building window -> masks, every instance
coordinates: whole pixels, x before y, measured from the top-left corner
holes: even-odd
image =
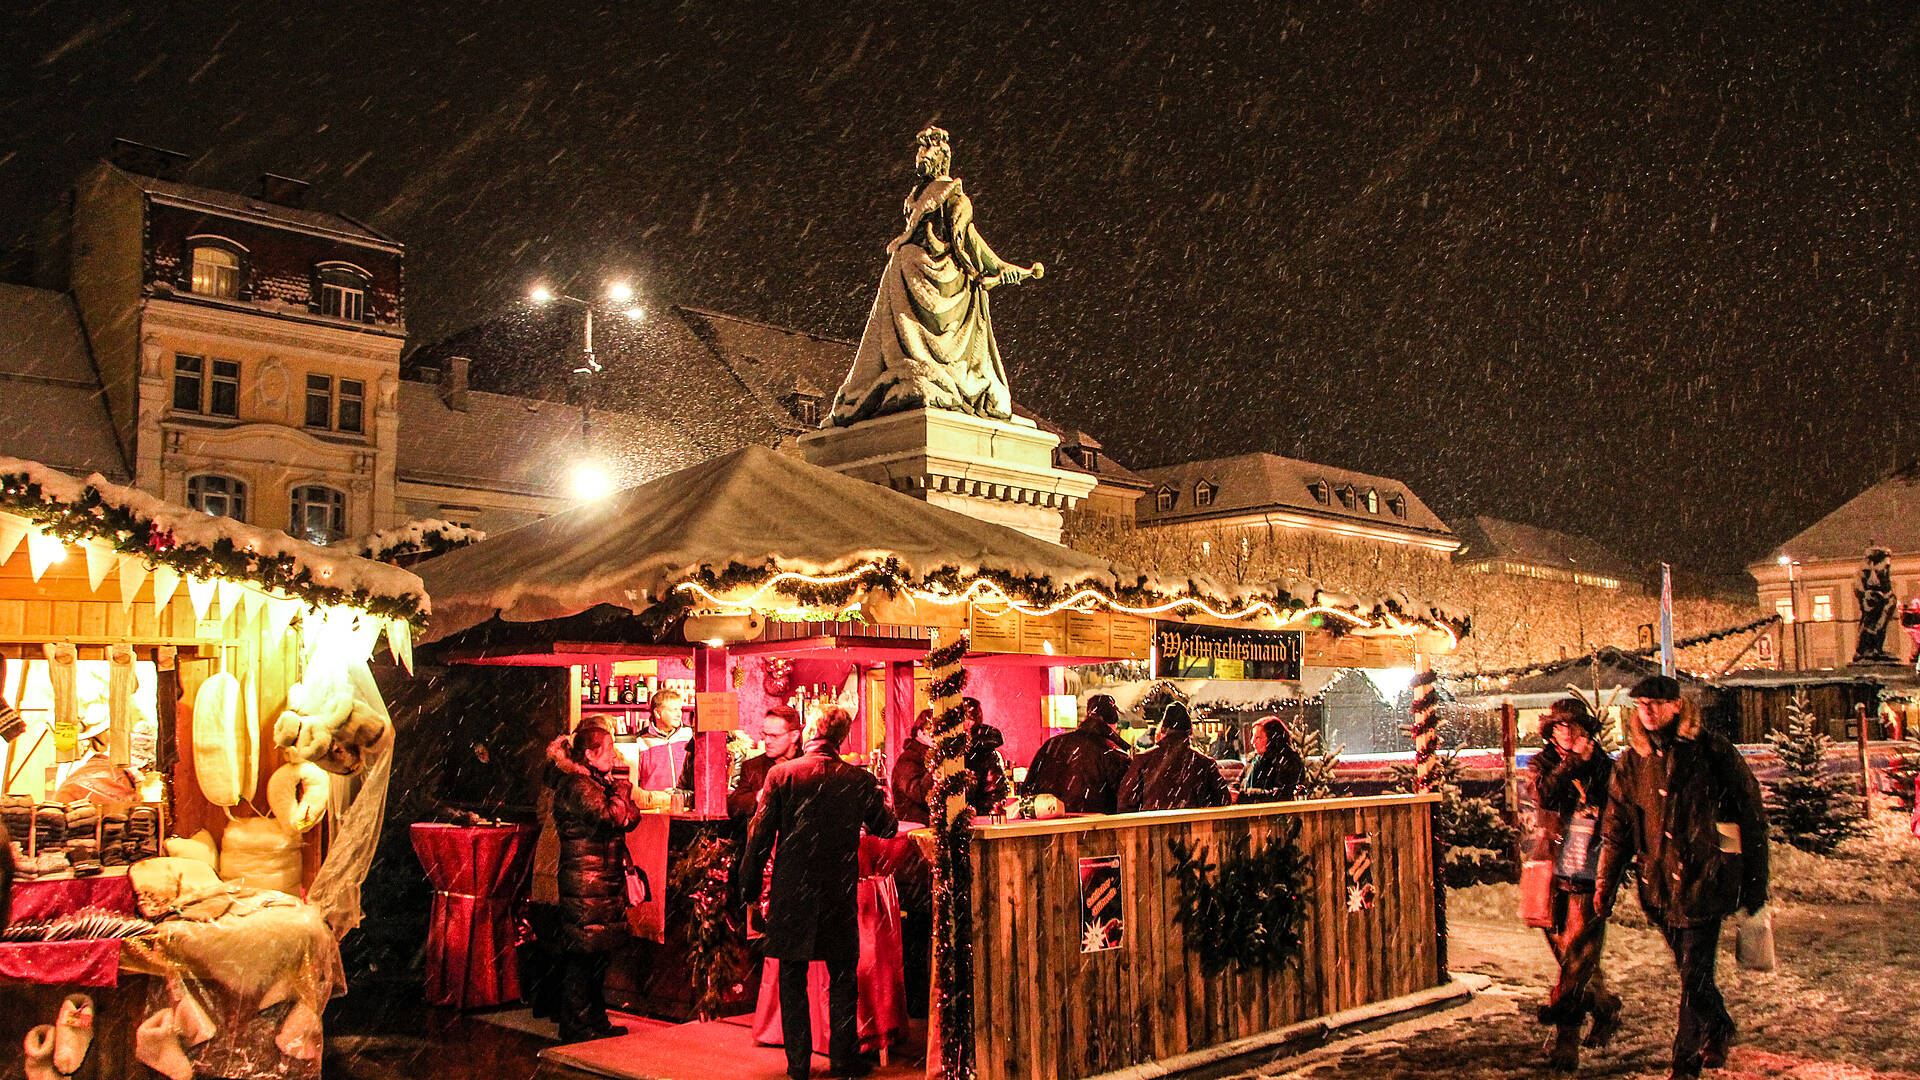
[[[820,399],[808,394],[795,394],[791,400],[791,411],[798,422],[807,427],[817,427],[820,422]]]
[[[229,299],[239,298],[241,269],[239,256],[231,250],[213,246],[197,246],[192,249],[190,289],[194,294]]]
[[[1354,510],[1357,506],[1357,492],[1351,485],[1343,485],[1337,492],[1341,505],[1348,510]]]
[[[1213,504],[1216,488],[1208,482],[1203,481],[1195,485],[1194,498],[1196,507],[1207,507]]]
[[[346,529],[346,498],[343,492],[320,485],[309,485],[294,489],[292,496],[292,509],[291,532],[297,537],[311,543],[324,545],[344,537]]]
[[[338,398],[336,408],[336,429],[343,432],[363,433],[364,399],[364,384],[361,380],[343,379],[338,382]]]
[[[237,361],[215,359],[209,364],[204,357],[176,353],[174,362],[173,408],[178,411],[191,412],[237,419],[239,394],[240,366]]]
[[[1172,489],[1163,487],[1156,494],[1156,509],[1160,512],[1167,512],[1172,510],[1175,504],[1175,495]]]
[[[1811,616],[1814,621],[1831,621],[1834,617],[1831,595],[1818,593],[1813,596]]]
[[[1364,493],[1364,502],[1368,513],[1379,514],[1379,498],[1377,492],[1373,489],[1369,488]]]
[[[367,297],[371,284],[371,276],[357,266],[345,263],[324,263],[315,267],[313,289],[313,309],[321,314],[357,322],[367,321]]]
[[[1308,489],[1315,501],[1322,505],[1329,505],[1331,498],[1331,488],[1325,480],[1316,480],[1308,483]]]
[[[306,403],[304,424],[308,427],[359,434],[364,432],[364,384],[363,380],[343,379],[336,380],[327,375],[309,374],[307,378]]]
[[[1774,605],[1776,613],[1783,622],[1792,623],[1795,619],[1792,599],[1782,597],[1775,600]]]
[[[187,502],[190,507],[213,516],[226,517],[239,521],[245,521],[246,486],[243,482],[231,477],[207,474],[190,477],[187,487]]]
[[[1406,518],[1406,502],[1402,495],[1395,493],[1387,496],[1385,501],[1389,511],[1394,516],[1400,518]]]

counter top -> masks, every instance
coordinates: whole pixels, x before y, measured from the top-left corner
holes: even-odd
[[[1042,820],[1011,820],[1001,823],[975,821],[973,828],[978,840],[1057,833],[1117,830],[1205,820],[1221,820],[1360,808],[1435,803],[1442,799],[1439,793],[1422,793],[1351,797],[1283,802],[1251,803],[1214,808],[1146,811],[1108,815],[1092,814]]]

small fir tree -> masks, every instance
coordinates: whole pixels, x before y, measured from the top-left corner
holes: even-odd
[[[1786,704],[1786,730],[1770,732],[1767,736],[1784,770],[1766,793],[1767,807],[1775,836],[1804,851],[1823,856],[1831,853],[1840,843],[1861,830],[1862,817],[1859,797],[1849,792],[1850,780],[1825,770],[1825,759],[1832,742],[1806,707],[1805,699],[1797,696]]]
[[[1337,765],[1345,748],[1344,744],[1329,750],[1324,749],[1324,740],[1317,726],[1302,723],[1296,726],[1290,725],[1295,745],[1305,765],[1302,798],[1311,800],[1331,798]]]
[[[1481,883],[1510,882],[1518,880],[1517,844],[1519,831],[1509,822],[1494,798],[1466,795],[1463,786],[1465,767],[1459,760],[1457,748],[1436,758],[1433,776],[1441,801],[1435,807],[1433,822],[1436,842],[1446,851],[1445,879],[1448,887],[1462,888]],[[1412,763],[1393,764],[1394,791],[1414,792],[1415,770]]]

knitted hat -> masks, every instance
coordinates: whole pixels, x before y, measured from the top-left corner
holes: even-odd
[[[1629,695],[1636,699],[1655,701],[1675,701],[1681,698],[1679,683],[1674,678],[1663,675],[1653,675],[1642,679],[1631,688]]]
[[[1582,698],[1570,696],[1555,701],[1543,717],[1541,723],[1541,736],[1543,741],[1551,739],[1554,728],[1563,723],[1574,723],[1580,726],[1589,737],[1597,736],[1601,727],[1600,719],[1593,714],[1586,701]]]

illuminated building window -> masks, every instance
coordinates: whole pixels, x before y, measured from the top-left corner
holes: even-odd
[[[1194,494],[1195,507],[1207,507],[1213,504],[1215,494],[1217,489],[1210,482],[1202,481],[1195,485]]]
[[[1777,598],[1774,602],[1776,614],[1785,622],[1793,622],[1795,618],[1791,599],[1785,598]]]
[[[292,496],[291,533],[297,537],[316,544],[324,545],[344,537],[346,530],[345,506],[346,498],[343,492],[320,485],[309,485],[294,489]]]
[[[1831,621],[1834,617],[1832,603],[1830,594],[1815,594],[1813,598],[1811,616],[1814,621]]]
[[[1374,489],[1369,488],[1364,492],[1363,500],[1369,513],[1379,514],[1379,497],[1377,493]]]
[[[238,479],[220,475],[206,474],[189,478],[187,486],[187,502],[190,507],[213,516],[227,517],[239,521],[245,521],[246,485]]]
[[[239,256],[234,252],[225,248],[208,245],[195,247],[192,251],[190,289],[196,295],[230,299],[238,298],[240,290],[241,268]]]

